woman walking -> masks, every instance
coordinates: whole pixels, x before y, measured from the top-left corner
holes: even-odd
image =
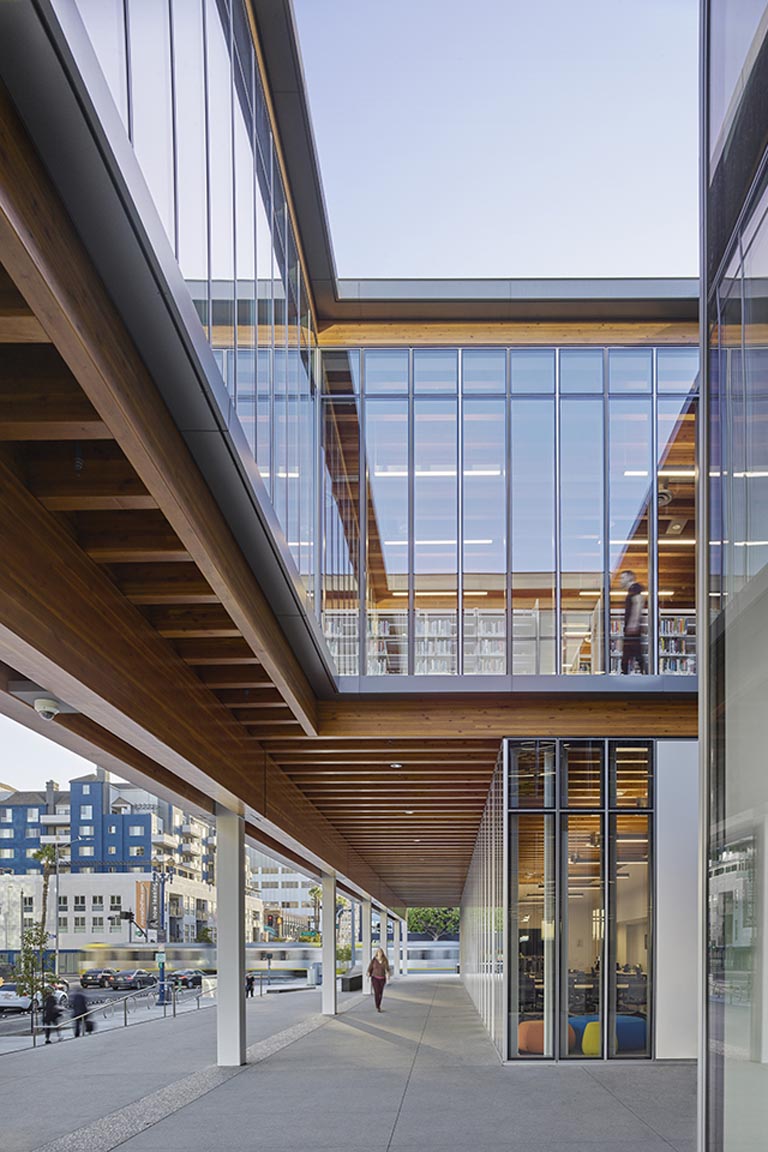
[[[382,1012],[381,1003],[385,984],[391,973],[389,962],[383,950],[379,946],[368,967],[367,974],[371,980],[373,990],[376,1010]]]

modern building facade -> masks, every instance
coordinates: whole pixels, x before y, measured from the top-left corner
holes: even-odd
[[[768,10],[763,2],[735,8],[715,0],[703,4],[702,201],[705,215],[702,254],[702,299],[705,420],[701,448],[705,501],[701,523],[709,545],[703,556],[699,616],[707,635],[701,712],[703,767],[707,781],[705,866],[706,920],[705,1038],[703,1056],[701,1147],[715,1151],[761,1147],[768,1115],[765,1091],[768,1058],[766,860],[765,820],[768,792],[763,764],[766,736],[765,705],[768,665],[765,647],[768,544],[768,390],[766,328],[766,176],[768,161],[768,38]]]
[[[689,1055],[690,1020],[670,1039],[677,1011],[667,947],[694,954],[691,924],[661,895],[664,866],[689,876],[691,843],[673,858],[671,828],[698,811],[687,760],[696,730],[696,437],[699,379],[697,284],[689,281],[344,282],[337,278],[289,0],[185,0],[160,6],[127,0],[43,0],[0,10],[0,71],[7,147],[0,149],[0,253],[13,311],[7,432],[21,465],[17,473],[0,463],[0,528],[12,543],[0,574],[0,707],[33,726],[35,698],[58,701],[49,735],[216,817],[221,1061],[242,1061],[242,851],[244,838],[322,884],[324,908],[336,908],[338,892],[360,904],[363,950],[372,944],[373,909],[396,953],[407,906],[464,904],[463,975],[504,1059]],[[64,607],[32,588],[24,576],[47,566],[66,576]],[[50,380],[59,405],[31,407],[22,384]],[[336,917],[331,917],[323,964],[335,963]],[[623,1016],[635,1019],[631,1050],[618,1035]],[[333,984],[325,982],[322,1009],[335,1011]]]

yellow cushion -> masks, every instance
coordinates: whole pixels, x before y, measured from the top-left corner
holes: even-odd
[[[602,1032],[600,1021],[592,1021],[586,1024],[582,1037],[582,1051],[585,1056],[601,1056]]]

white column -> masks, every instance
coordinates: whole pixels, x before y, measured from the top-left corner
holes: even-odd
[[[364,900],[361,905],[362,929],[362,959],[363,981],[363,993],[371,994],[371,983],[367,971],[372,958],[372,908],[370,900]]]
[[[322,882],[322,960],[323,974],[321,1004],[321,1010],[323,1015],[335,1015],[337,1010],[336,983],[336,953],[337,949],[336,932],[336,880],[335,875],[323,873]]]
[[[217,1062],[219,1066],[229,1067],[242,1065],[245,1061],[245,1026],[244,953],[245,947],[244,822],[241,816],[217,804],[216,809],[216,832],[217,838],[216,865],[217,929]]]
[[[387,933],[388,918],[386,912],[382,911],[380,917],[380,946],[383,951],[385,956],[388,956],[388,931]]]
[[[392,970],[394,976],[399,976],[401,969],[401,921],[395,918],[393,926],[393,936],[394,952]]]
[[[408,974],[408,932],[407,921],[403,921],[402,932],[402,960],[401,971],[402,975],[407,976]]]

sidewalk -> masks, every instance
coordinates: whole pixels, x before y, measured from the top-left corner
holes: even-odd
[[[63,1131],[73,1134],[52,1144],[47,1152],[105,1152],[119,1145],[126,1152],[239,1152],[267,1148],[272,1152],[293,1152],[302,1148],[343,1152],[454,1152],[695,1152],[695,1069],[692,1064],[501,1065],[458,978],[410,978],[398,981],[386,990],[383,1015],[376,1014],[369,998],[347,997],[344,1014],[327,1020],[318,1016],[319,997],[316,991],[266,999],[249,1007],[249,1063],[244,1069],[224,1070],[204,1067],[213,1052],[213,1013],[197,1013],[164,1030],[162,1023],[126,1031],[131,1050],[116,1032],[94,1040],[101,1053],[85,1051],[91,1040],[79,1042],[77,1065],[64,1057],[74,1046],[63,1045],[59,1066],[55,1046],[46,1050],[53,1058],[41,1082],[40,1053],[25,1055],[26,1071],[0,1095],[0,1122],[4,1152],[29,1152]],[[39,1116],[46,1099],[56,1102],[49,1118]],[[158,1091],[157,1066],[164,1070],[166,1087]],[[151,1033],[152,1044],[139,1041]]]

